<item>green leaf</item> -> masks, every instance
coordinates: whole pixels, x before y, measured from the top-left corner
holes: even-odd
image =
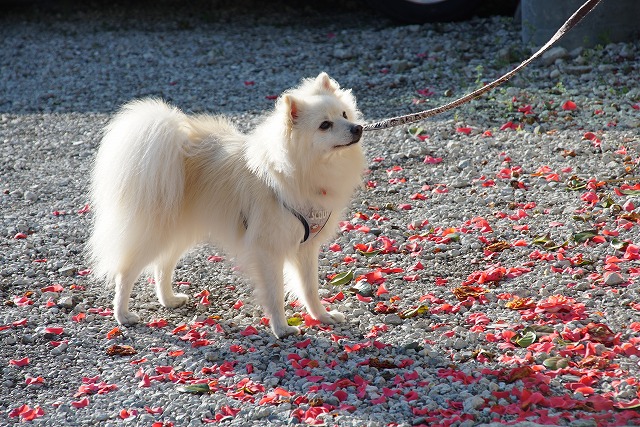
[[[287,319],[287,322],[289,326],[299,326],[303,323],[303,319],[302,318],[297,316],[294,316]]]
[[[601,205],[605,208],[607,208],[611,207],[615,205],[615,201],[610,197],[612,196],[607,195],[606,197],[600,200]]]
[[[611,246],[618,250],[625,250],[625,249],[629,244],[629,242],[623,241],[619,239],[615,238],[613,238],[611,242]]]
[[[347,284],[351,282],[351,281],[354,277],[354,273],[351,269],[350,271],[344,272],[339,273],[330,280],[329,284],[336,286],[342,286]]]
[[[376,255],[380,253],[382,251],[380,250],[373,250],[371,251],[366,251],[368,252],[362,251],[360,251],[358,252],[366,257],[371,257]]]
[[[549,234],[545,235],[536,236],[532,242],[533,244],[543,246],[545,249],[553,251],[565,245],[566,243],[559,245],[554,241],[551,239]]]
[[[531,330],[524,330],[519,334],[515,336],[511,339],[512,342],[520,347],[525,348],[532,344],[536,341],[537,337],[535,331]]]
[[[595,263],[593,260],[586,258],[582,258],[574,265],[579,266],[593,265]]]
[[[571,179],[567,181],[566,185],[568,190],[575,191],[584,190],[582,189],[586,188],[587,182],[584,180],[580,178],[576,177],[572,177]]]
[[[455,242],[459,242],[460,240],[460,234],[458,233],[450,233],[446,235],[445,236],[445,237],[450,239]]]
[[[415,136],[419,135],[424,132],[424,129],[421,127],[411,127],[408,129],[408,133]]]
[[[634,399],[634,400],[627,402],[619,402],[613,404],[614,408],[618,410],[636,410],[640,409],[640,399]]]
[[[531,325],[526,327],[523,331],[525,332],[531,330],[535,332],[537,336],[552,334],[555,330],[552,326],[546,325]]]
[[[400,318],[405,319],[419,316],[428,313],[428,306],[423,304],[415,308],[407,309],[398,314]]]
[[[543,245],[541,246],[547,245],[547,244],[552,242],[549,234],[546,235],[536,236],[533,241],[532,243],[538,245]]]
[[[558,356],[554,356],[548,358],[543,361],[543,365],[549,369],[553,370],[566,368],[569,364],[569,359]]]
[[[619,190],[622,194],[627,195],[637,196],[640,195],[640,190],[624,189],[620,189],[622,190]]]
[[[594,237],[598,235],[598,234],[597,230],[587,230],[576,233],[572,237],[572,238],[575,242],[579,243],[583,243]]]
[[[210,393],[212,391],[207,383],[202,383],[204,384],[194,384],[178,387],[178,391],[183,393],[200,394]]]

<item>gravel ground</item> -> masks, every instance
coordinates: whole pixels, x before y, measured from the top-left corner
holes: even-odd
[[[638,284],[640,269],[639,90],[640,51],[637,44],[614,44],[570,52],[557,48],[504,87],[464,107],[414,127],[369,133],[364,140],[370,167],[336,237],[320,256],[322,293],[331,305],[348,315],[348,323],[331,328],[315,326],[292,300],[286,309],[292,321],[306,324],[304,335],[277,341],[263,324],[247,283],[233,272],[233,262],[211,247],[202,246],[187,254],[176,271],[176,286],[193,296],[193,304],[171,311],[160,307],[147,283],[138,284],[134,306],[144,320],[139,326],[119,329],[110,312],[112,291],[93,280],[83,255],[91,212],[87,202],[87,179],[103,125],[118,106],[134,97],[161,96],[185,110],[225,112],[244,128],[252,127],[281,91],[323,70],[354,91],[368,121],[435,106],[482,85],[517,64],[530,50],[521,47],[518,25],[505,17],[484,17],[461,23],[398,26],[358,4],[293,7],[292,2],[227,2],[138,3],[84,6],[42,3],[16,6],[0,16],[0,295],[0,424],[189,426],[210,423],[265,426],[309,424],[348,426],[418,425],[467,426],[500,424],[593,426],[640,425],[640,295]]]

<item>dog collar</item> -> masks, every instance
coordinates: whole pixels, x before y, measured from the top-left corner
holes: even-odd
[[[301,212],[286,205],[283,206],[288,210],[300,221],[304,228],[304,237],[301,243],[304,243],[315,236],[320,233],[327,223],[331,215],[331,210],[326,210],[318,211],[310,209],[311,210],[305,210]]]

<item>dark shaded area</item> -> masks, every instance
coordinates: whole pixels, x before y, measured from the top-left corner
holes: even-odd
[[[378,19],[387,20],[389,16],[370,5],[372,3],[362,0],[350,0],[346,1],[332,0],[317,2],[303,2],[291,0],[278,0],[260,3],[260,8],[255,8],[256,0],[199,0],[191,1],[169,0],[141,0],[137,1],[115,0],[96,0],[79,2],[71,0],[0,0],[0,13],[4,15],[24,16],[29,14],[31,18],[43,19],[49,17],[66,17],[98,10],[104,10],[110,12],[120,11],[127,14],[148,17],[170,11],[181,19],[190,18],[197,22],[201,20],[208,21],[232,20],[237,18],[228,14],[230,9],[241,10],[249,16],[259,15],[273,19],[278,15],[297,16],[301,19],[312,18],[316,20],[320,18],[335,19],[335,14],[341,14],[350,19]],[[482,17],[494,15],[513,15],[519,0],[484,0],[478,2],[474,15]],[[265,10],[271,12],[265,16]]]

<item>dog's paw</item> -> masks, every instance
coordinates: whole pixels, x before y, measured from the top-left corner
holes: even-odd
[[[166,298],[163,298],[160,302],[164,307],[169,308],[176,308],[181,306],[188,302],[189,298],[187,294],[178,293]]]
[[[346,318],[344,314],[336,310],[326,311],[320,314],[316,320],[317,320],[325,324],[334,324],[346,322]]]
[[[140,318],[138,314],[131,312],[119,313],[115,312],[114,316],[118,323],[122,325],[133,325],[137,324],[140,320]]]
[[[272,329],[275,336],[279,339],[281,339],[291,335],[299,335],[301,334],[301,330],[297,327],[287,325],[285,326],[281,326],[277,327],[273,326]]]

